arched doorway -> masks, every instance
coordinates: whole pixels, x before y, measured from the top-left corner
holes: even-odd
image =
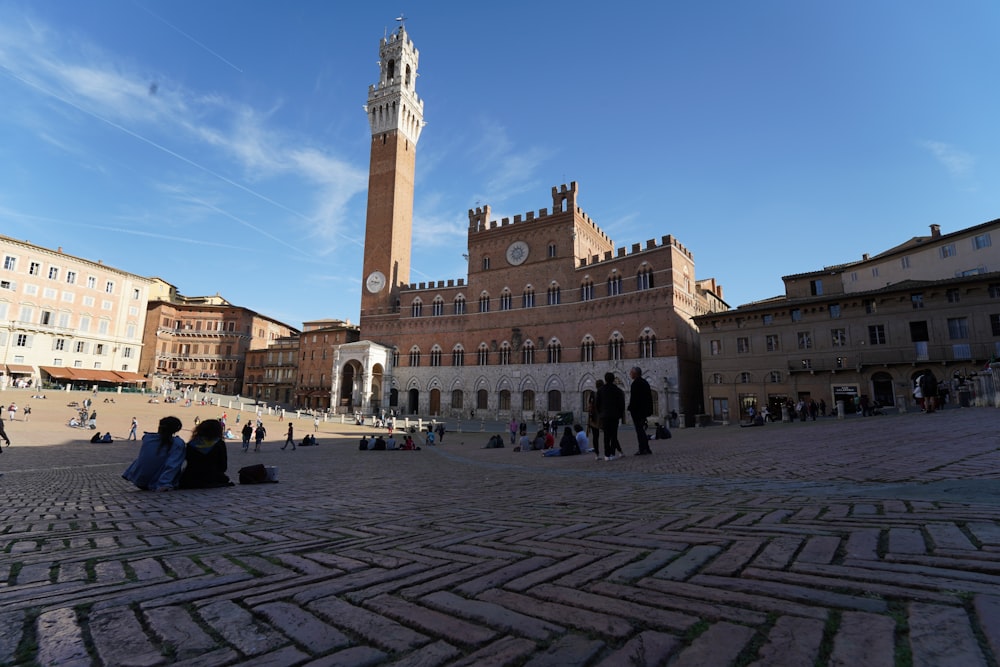
[[[352,412],[354,407],[353,402],[353,398],[355,386],[355,365],[352,363],[348,363],[343,366],[340,383],[338,399],[339,407],[344,409],[348,412]]]
[[[432,416],[440,416],[441,393],[439,388],[434,388],[430,390],[429,399],[429,414]]]
[[[886,407],[895,405],[895,395],[893,381],[891,375],[885,372],[877,372],[872,375],[872,390],[874,400]]]
[[[411,388],[408,392],[408,397],[407,414],[417,414],[419,411],[419,390],[416,388]]]
[[[383,407],[382,403],[383,373],[383,368],[381,364],[375,364],[371,370],[371,391],[369,397],[369,406],[373,414],[381,414]]]

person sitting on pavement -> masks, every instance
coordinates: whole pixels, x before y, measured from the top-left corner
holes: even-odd
[[[580,453],[593,453],[596,451],[590,445],[586,430],[581,424],[575,424],[573,428],[575,432],[575,436],[578,448]]]
[[[110,432],[106,432],[100,439],[101,444],[102,443],[113,443],[114,441],[112,436]]]
[[[170,416],[160,420],[157,433],[144,433],[137,458],[125,471],[121,476],[140,489],[158,491],[170,491],[177,488],[185,457],[185,442],[175,434],[182,428],[182,423],[178,418]]]
[[[227,476],[228,459],[222,424],[218,419],[203,420],[195,429],[191,439],[186,446],[186,465],[180,477],[180,487],[185,488],[211,488],[234,485]]]
[[[548,457],[553,456],[569,456],[576,455],[580,453],[576,438],[571,427],[566,426],[558,446],[546,449],[542,455]]]

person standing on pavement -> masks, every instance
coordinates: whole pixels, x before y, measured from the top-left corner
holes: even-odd
[[[243,451],[246,452],[248,451],[251,439],[253,436],[254,429],[248,420],[244,425],[241,431],[242,439]]]
[[[590,437],[590,441],[593,445],[593,450],[597,460],[601,460],[600,449],[600,422],[597,411],[596,404],[596,391],[599,391],[604,385],[603,380],[597,379],[595,394],[589,399],[587,413],[587,427]]]
[[[285,449],[290,443],[294,452],[296,448],[293,432],[293,424],[290,420],[288,426],[285,444],[281,448],[281,450],[285,450]]]
[[[646,428],[646,420],[653,413],[652,394],[648,382],[643,378],[641,368],[635,366],[630,369],[629,374],[632,381],[630,388],[630,398],[628,406],[628,411],[632,419],[635,429],[638,447],[637,455],[647,455],[652,454],[649,444]]]
[[[609,461],[615,459],[615,451],[618,444],[617,440],[618,426],[624,417],[625,407],[624,392],[615,383],[615,378],[613,372],[606,372],[604,378],[605,385],[598,389],[595,401],[600,427],[604,434],[604,442],[605,460]]]
[[[133,441],[137,439],[137,417],[132,417],[131,424],[129,434],[127,440]]]
[[[0,437],[6,444],[10,448],[11,442],[7,434],[6,434],[2,419],[0,417]],[[0,453],[2,453],[2,448],[0,448]]]

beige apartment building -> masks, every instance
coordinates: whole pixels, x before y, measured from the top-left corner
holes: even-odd
[[[694,316],[727,308],[715,280],[696,280],[694,254],[672,235],[620,247],[581,209],[577,183],[551,188],[551,206],[495,221],[488,205],[470,210],[466,246],[467,276],[413,283],[409,276],[416,147],[423,124],[423,103],[416,94],[418,54],[402,25],[380,42],[380,80],[369,89],[367,109],[372,136],[359,342],[338,347],[333,363],[333,390],[339,411],[377,412],[387,408],[404,414],[499,419],[530,419],[570,410],[580,420],[598,381],[609,371],[628,392],[628,368],[640,365],[653,390],[657,415],[700,412],[702,399],[699,338]]]
[[[139,374],[143,327],[151,279],[64,253],[61,248],[52,250],[0,235],[0,347],[3,351],[0,363],[0,389],[12,386],[61,386],[94,387],[141,386],[145,379]]]
[[[992,389],[993,375],[988,362],[1000,358],[1000,247],[992,246],[992,236],[1000,233],[1000,219],[945,235],[933,224],[930,235],[916,237],[875,256],[865,255],[860,261],[784,277],[785,295],[694,318],[702,333],[702,367],[706,412],[716,423],[747,421],[749,406],[779,416],[783,406],[800,400],[822,402],[828,413],[841,401],[847,414],[854,414],[862,401],[901,410],[914,409],[912,390],[915,378],[929,370],[955,403],[975,402]]]
[[[245,308],[233,305],[219,295],[190,297],[179,294],[176,287],[158,278],[152,280],[151,294],[145,321],[140,372],[149,376],[152,390],[163,391],[187,389],[225,394],[240,394],[242,389],[247,351],[266,348],[270,343],[298,334],[298,329]]]

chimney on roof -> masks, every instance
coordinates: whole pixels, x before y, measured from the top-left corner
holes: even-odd
[[[934,238],[940,237],[941,233],[939,224],[931,224],[930,227],[931,233],[931,237]]]
[[[863,261],[867,261],[869,258],[869,253],[863,253]]]

